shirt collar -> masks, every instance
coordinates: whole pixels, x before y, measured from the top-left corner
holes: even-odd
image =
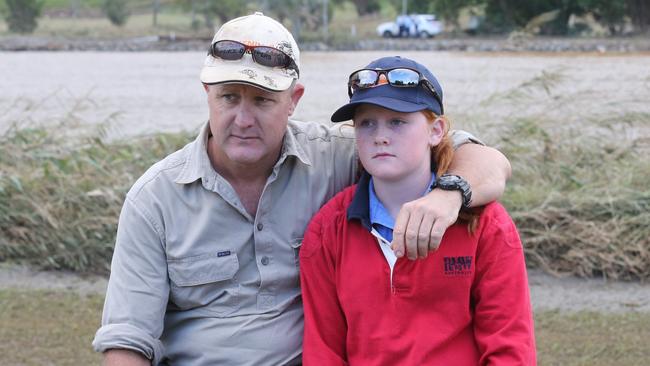
[[[356,187],[354,195],[347,212],[347,217],[348,221],[355,219],[359,220],[364,227],[369,231],[371,231],[371,226],[369,208],[369,186],[370,176],[367,172],[363,171]]]
[[[189,150],[186,155],[182,170],[181,171],[175,180],[176,183],[181,184],[188,184],[200,179],[216,175],[216,173],[212,167],[207,152],[207,143],[210,133],[209,122],[204,126],[195,140],[187,147]]]
[[[210,133],[209,121],[201,130],[194,142],[190,144],[189,149],[184,162],[183,168],[175,180],[177,184],[188,184],[200,179],[210,178],[216,176],[216,172],[212,166],[207,151],[207,144]],[[310,166],[311,161],[304,149],[295,137],[295,130],[297,127],[290,121],[284,136],[282,150],[281,154],[276,166],[282,165],[288,156],[295,156],[304,164]]]
[[[394,227],[394,220],[383,205],[374,192],[374,187],[372,184],[372,178],[367,172],[363,171],[359,181],[357,185],[353,199],[347,211],[347,220],[358,219],[367,230],[371,231],[373,223],[379,224],[387,227],[391,229]],[[435,173],[432,172],[431,180],[429,185],[422,195],[423,196],[429,193],[436,180]]]
[[[395,220],[390,214],[378,197],[377,198],[374,188],[373,178],[371,177],[368,184],[369,200],[369,218],[372,225],[378,224],[383,226],[392,230],[394,228]],[[435,173],[432,172],[430,181],[422,196],[428,194],[432,189],[432,187],[436,180]]]
[[[297,134],[302,132],[294,122],[290,120],[287,126],[287,130],[284,137],[283,142],[283,146],[281,155],[277,163],[281,164],[289,156],[294,156],[298,158],[302,163],[308,166],[312,165],[311,161],[308,155],[296,137]]]
[[[379,199],[376,194],[374,190],[374,185],[372,177],[369,182],[369,218],[372,225],[378,224],[383,226],[392,230],[394,227],[395,221],[383,204]]]

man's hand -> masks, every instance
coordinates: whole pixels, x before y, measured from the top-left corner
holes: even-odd
[[[447,228],[456,222],[462,202],[462,197],[460,191],[447,191],[439,189],[435,189],[423,197],[404,204],[398,214],[393,232],[392,248],[398,258],[406,253],[409,259],[426,258],[429,252],[437,249]]]
[[[134,351],[123,349],[110,349],[104,353],[103,365],[106,366],[151,366],[151,361],[149,360],[139,353]]]
[[[440,189],[435,189],[424,197],[403,205],[397,217],[393,233],[393,241],[392,248],[398,258],[406,253],[409,259],[425,258],[430,250],[437,250],[446,229],[456,222],[462,203],[462,196],[460,191],[444,191]],[[457,149],[447,173],[461,176],[469,183],[472,190],[472,200],[470,206],[474,207],[484,205],[500,198],[504,192],[506,183],[511,174],[511,166],[506,157],[496,149],[476,144],[464,144]]]

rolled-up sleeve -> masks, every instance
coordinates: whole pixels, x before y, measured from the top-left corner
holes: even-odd
[[[93,346],[96,351],[103,352],[112,349],[125,349],[137,351],[152,361],[155,366],[163,355],[163,346],[160,340],[164,324],[164,317],[169,295],[169,285],[162,224],[156,221],[147,209],[140,207],[128,194],[119,219],[115,248],[112,260],[111,269],[103,312],[102,325],[95,335]]]
[[[462,130],[453,130],[449,132],[449,133],[454,149],[458,149],[461,146],[468,143],[473,143],[481,145],[485,145],[483,142],[469,132]]]

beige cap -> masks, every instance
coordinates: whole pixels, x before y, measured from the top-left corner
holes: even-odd
[[[273,91],[282,91],[288,89],[294,80],[298,79],[298,71],[281,67],[270,67],[258,64],[252,58],[251,53],[245,53],[240,60],[226,60],[208,55],[200,75],[201,81],[206,84],[221,83],[246,83]],[[263,15],[260,11],[253,14],[233,19],[226,23],[218,30],[213,39],[211,45],[222,40],[228,40],[237,41],[247,45],[264,46],[274,47],[282,51],[292,58],[298,68],[300,67],[298,46],[292,35],[282,24],[271,18]]]

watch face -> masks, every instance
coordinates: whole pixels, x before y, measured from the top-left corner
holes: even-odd
[[[461,192],[463,201],[463,207],[468,208],[471,201],[471,189],[469,185],[462,177],[455,175],[441,175],[438,181],[438,187],[444,190],[457,190]]]
[[[456,185],[460,182],[460,178],[458,176],[454,175],[443,175],[445,176],[441,176],[440,181],[441,185],[446,185],[444,186],[452,185]]]
[[[453,184],[457,184],[459,181],[459,177],[454,175],[450,175],[452,176],[447,176],[447,182]]]

